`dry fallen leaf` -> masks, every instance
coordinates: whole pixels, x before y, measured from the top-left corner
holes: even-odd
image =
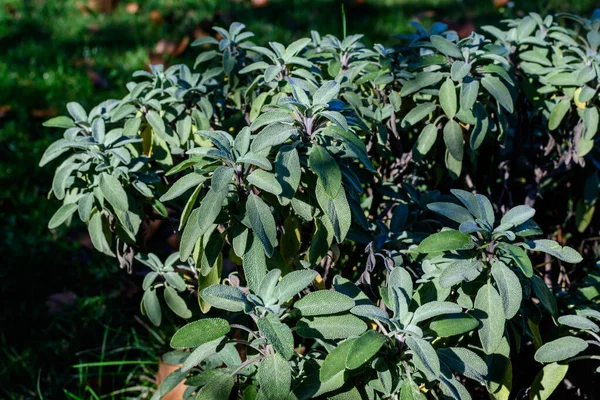
[[[160,11],[158,10],[152,10],[149,15],[149,19],[155,24],[159,25],[163,23],[164,21],[164,19]]]
[[[131,14],[134,14],[138,12],[140,7],[139,4],[139,3],[134,2],[130,2],[125,5],[125,11]]]
[[[166,377],[174,371],[183,365],[174,365],[165,363],[160,359],[158,371],[156,377],[157,384],[159,387]],[[183,394],[187,387],[182,381],[173,389],[160,399],[165,400],[180,400],[183,398]]]

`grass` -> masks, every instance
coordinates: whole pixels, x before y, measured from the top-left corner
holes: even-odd
[[[104,99],[121,97],[125,84],[135,70],[145,68],[161,39],[176,43],[199,32],[209,33],[212,25],[226,25],[236,20],[244,23],[261,38],[285,43],[310,34],[312,29],[342,35],[341,3],[345,6],[348,33],[367,33],[365,43],[393,43],[390,34],[410,32],[410,21],[418,20],[425,24],[440,19],[457,29],[463,26],[478,26],[529,10],[577,10],[585,15],[591,11],[594,2],[590,0],[515,1],[515,7],[498,9],[489,0],[374,0],[356,1],[270,0],[266,6],[257,8],[245,0],[146,0],[134,14],[127,11],[128,1],[122,1],[108,13],[81,8],[86,0],[4,0],[0,6],[0,185],[0,266],[0,289],[5,297],[0,322],[0,398],[144,398],[152,395],[156,360],[167,349],[166,340],[181,321],[165,321],[160,330],[151,329],[138,315],[143,271],[135,269],[133,275],[128,275],[109,260],[91,250],[81,224],[51,232],[45,226],[59,203],[45,199],[53,176],[50,168],[40,169],[37,164],[44,150],[61,133],[41,127],[41,121],[64,112],[67,101],[78,101],[88,109]],[[197,50],[189,46],[179,55],[160,54],[153,59],[170,63],[192,63]],[[58,311],[50,313],[47,302],[51,295],[72,292],[73,298]]]

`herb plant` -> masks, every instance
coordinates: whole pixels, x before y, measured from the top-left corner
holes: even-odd
[[[583,196],[577,199],[577,228],[582,233],[590,226],[599,185],[594,145],[598,124],[600,13],[588,19],[570,16],[581,29],[564,28],[551,16],[544,19],[535,14],[507,22],[505,31],[492,26],[461,39],[440,22],[406,37],[396,47],[362,45],[360,34],[340,38],[315,32],[286,46],[273,42],[263,47],[249,41],[254,36],[239,22],[195,43],[202,48],[193,69],[182,65],[137,72],[122,99],[104,102],[87,113],[77,102],[66,105],[70,115],[54,118],[45,125],[65,129],[64,137],[47,148],[40,165],[63,158],[55,173],[51,195],[64,202],[48,224],[52,230],[76,216],[87,225],[93,246],[131,270],[134,260],[150,268],[143,282],[142,312],[158,327],[166,312],[190,321],[174,334],[166,359],[181,365],[157,390],[157,399],[185,380],[186,398],[207,399],[233,398],[288,399],[331,398],[379,399],[470,398],[473,391],[486,390],[492,398],[507,399],[512,389],[512,356],[525,346],[535,346],[535,361],[546,364],[530,388],[532,398],[547,398],[563,379],[571,361],[599,358],[589,354],[588,343],[600,344],[594,299],[584,307],[563,313],[536,263],[543,252],[547,263],[576,264],[583,260],[576,250],[545,237],[533,218],[535,198],[571,174],[573,162],[588,175]],[[531,189],[519,200],[506,195],[508,166],[516,161],[515,151],[544,172],[524,178]],[[158,220],[178,239],[171,249],[148,238],[147,231]],[[569,333],[546,341],[539,326],[549,321]],[[557,166],[551,185],[546,183],[549,164]],[[522,132],[524,119],[533,132]]]

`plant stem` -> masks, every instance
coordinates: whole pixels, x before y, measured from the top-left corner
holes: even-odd
[[[244,362],[230,374],[233,375],[231,376],[235,375],[241,370],[247,366],[264,358],[264,357],[262,354],[251,359],[249,359]]]

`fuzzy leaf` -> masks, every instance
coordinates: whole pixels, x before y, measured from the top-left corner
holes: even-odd
[[[187,324],[176,332],[173,336],[170,343],[171,347],[178,349],[182,349],[196,347],[222,337],[230,331],[229,323],[225,320],[220,318],[206,318]]]

